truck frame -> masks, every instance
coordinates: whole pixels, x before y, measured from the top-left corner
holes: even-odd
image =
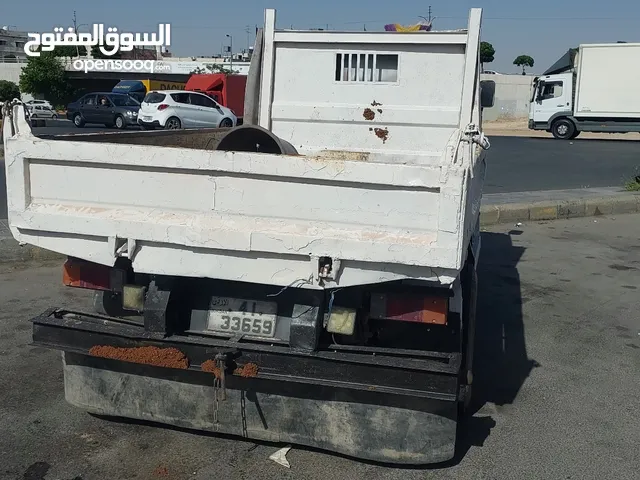
[[[244,125],[223,134],[214,130],[142,132],[34,137],[21,104],[6,104],[4,132],[10,229],[17,240],[67,255],[62,278],[67,286],[95,290],[93,307],[84,311],[54,307],[33,319],[33,343],[62,351],[66,401],[93,413],[151,421],[261,440],[307,445],[373,461],[412,464],[443,462],[454,457],[459,418],[471,396],[480,206],[488,141],[481,132],[481,106],[491,106],[492,87],[481,88],[479,63],[480,9],[470,13],[468,29],[442,32],[332,32],[275,30],[275,10],[266,10],[264,28],[258,36],[247,85]]]

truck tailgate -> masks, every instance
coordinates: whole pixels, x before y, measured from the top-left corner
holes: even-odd
[[[312,284],[319,257],[329,257],[341,264],[340,285],[348,285],[404,278],[433,278],[460,267],[461,222],[467,191],[465,169],[451,165],[404,165],[369,162],[366,154],[331,152],[314,156],[279,155],[74,141],[72,135],[62,139],[41,139],[32,135],[19,106],[15,109],[13,122],[18,133],[12,137],[10,122],[5,125],[6,161],[10,226],[15,237],[20,241],[111,266],[118,255],[132,258],[136,272],[209,277],[287,285],[296,282]],[[440,267],[442,272],[432,272],[430,267]]]

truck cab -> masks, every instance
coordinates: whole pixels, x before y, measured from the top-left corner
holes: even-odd
[[[550,131],[558,138],[576,138],[578,131],[565,123],[563,119],[573,115],[573,97],[574,89],[572,72],[554,75],[549,75],[535,78],[533,84],[529,114],[529,129]]]

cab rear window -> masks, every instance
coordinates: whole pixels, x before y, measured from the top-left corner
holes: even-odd
[[[147,94],[142,102],[154,104],[156,103],[160,103],[165,100],[166,95],[161,93],[154,92],[150,92],[152,93]]]

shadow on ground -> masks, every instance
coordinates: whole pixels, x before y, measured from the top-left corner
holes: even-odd
[[[475,341],[473,395],[468,417],[461,425],[457,455],[454,463],[458,463],[472,446],[482,447],[496,423],[492,417],[481,414],[480,410],[489,403],[499,407],[512,404],[533,368],[539,365],[527,355],[522,305],[521,282],[517,267],[525,248],[514,246],[512,238],[520,232],[514,231],[506,234],[483,232],[481,251],[478,267],[477,323]]]

